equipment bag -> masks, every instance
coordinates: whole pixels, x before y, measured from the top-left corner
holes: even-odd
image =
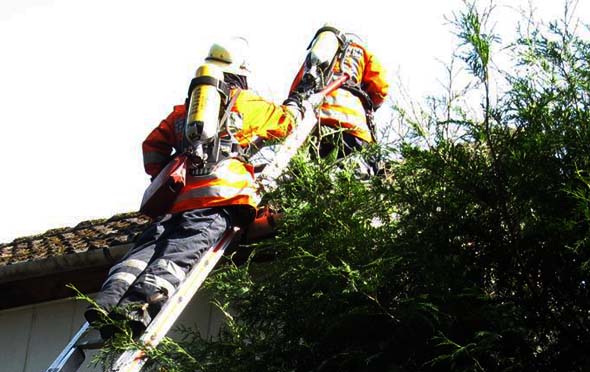
[[[178,195],[186,183],[186,170],[187,156],[184,152],[175,156],[160,172],[147,188],[144,193],[140,208],[140,212],[150,217],[155,218],[164,214],[169,210]]]

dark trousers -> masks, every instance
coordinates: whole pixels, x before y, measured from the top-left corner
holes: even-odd
[[[344,131],[340,131],[325,135],[322,135],[319,144],[319,156],[323,158],[329,155],[332,151],[337,150],[337,158],[339,159],[361,149],[368,143]]]
[[[178,213],[153,224],[145,230],[131,250],[126,254],[124,258],[111,268],[108,276],[95,300],[100,307],[109,310],[116,306],[127,306],[133,304],[155,304],[147,308],[152,317],[158,312],[165,299],[171,296],[188,272],[199,260],[205,251],[219,240],[227,229],[232,228],[232,209],[216,207],[192,210]],[[87,310],[86,319],[92,323],[93,312]]]
[[[344,159],[352,154],[360,152],[363,148],[369,145],[366,141],[362,140],[346,131],[339,129],[326,128],[326,126],[320,126],[320,137],[318,143],[319,147],[317,153],[320,158],[325,158],[336,151],[336,159]],[[360,179],[377,174],[377,160],[364,157],[358,156],[351,160],[355,166],[355,173]]]

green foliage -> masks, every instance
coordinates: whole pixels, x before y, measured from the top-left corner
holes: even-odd
[[[463,49],[459,56],[464,61],[470,72],[482,82],[485,82],[488,78],[488,71],[491,55],[492,44],[499,40],[498,36],[490,32],[485,32],[485,26],[491,13],[492,9],[486,9],[479,11],[474,1],[466,5],[466,10],[455,16],[452,22],[457,31],[456,34],[459,37],[460,45]]]
[[[336,160],[311,161],[306,152],[298,156],[289,176],[269,200],[284,212],[278,237],[258,244],[246,264],[222,266],[207,283],[218,307],[226,314],[226,323],[216,339],[203,339],[198,332],[187,330],[182,346],[183,359],[173,365],[163,359],[157,361],[164,371],[585,371],[590,370],[589,226],[590,210],[590,43],[569,30],[567,22],[554,22],[521,35],[512,46],[515,68],[502,76],[510,86],[495,104],[487,90],[494,43],[499,40],[485,29],[491,9],[481,12],[472,4],[453,21],[462,49],[459,55],[478,84],[485,84],[480,115],[447,91],[420,117],[403,116],[410,134],[397,148],[379,149],[389,161],[383,175],[364,182],[355,177],[353,169]],[[258,263],[259,257],[274,258]]]

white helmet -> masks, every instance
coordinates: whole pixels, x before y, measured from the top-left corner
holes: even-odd
[[[250,71],[247,67],[246,58],[248,47],[248,43],[246,39],[242,37],[235,37],[226,41],[218,43],[214,43],[210,48],[208,55],[204,60],[208,63],[213,64],[218,66],[225,72],[244,76],[248,75]]]

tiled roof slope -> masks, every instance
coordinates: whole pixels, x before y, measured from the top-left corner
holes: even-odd
[[[74,253],[80,253],[96,249],[100,249],[133,242],[151,220],[143,215],[135,212],[116,215],[108,219],[83,221],[74,227],[69,227],[54,229],[38,235],[19,238],[10,243],[0,244],[0,266],[8,265]]]

